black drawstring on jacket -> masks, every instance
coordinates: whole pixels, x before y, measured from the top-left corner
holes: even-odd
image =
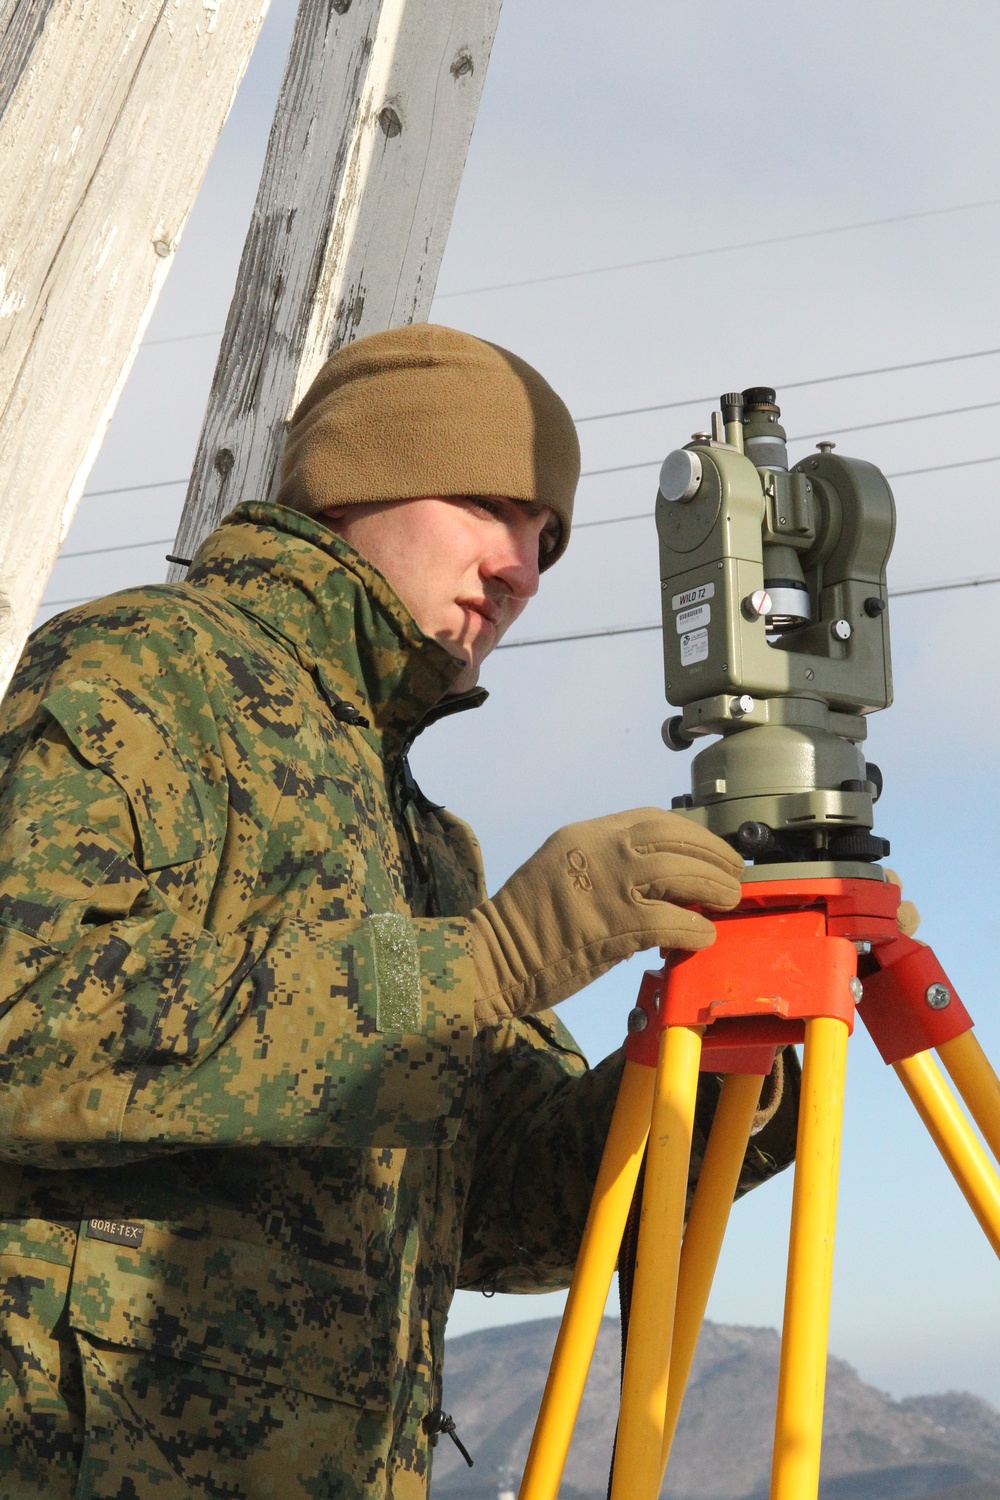
[[[424,1423],[425,1428],[430,1438],[431,1446],[436,1446],[441,1433],[449,1435],[470,1468],[474,1466],[474,1461],[457,1434],[453,1417],[438,1408],[426,1417]]]

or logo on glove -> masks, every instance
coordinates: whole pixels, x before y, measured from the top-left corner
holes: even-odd
[[[633,953],[657,947],[690,951],[708,946],[716,936],[712,922],[697,909],[731,910],[740,900],[743,860],[726,843],[690,819],[656,808],[645,808],[571,825],[553,834],[489,901],[484,902],[470,916],[472,955],[476,971],[475,1015],[477,1027],[542,1010],[563,1000]]]

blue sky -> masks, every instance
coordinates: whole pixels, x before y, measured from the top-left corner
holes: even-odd
[[[782,384],[1000,348],[995,290],[1000,214],[995,88],[1000,12],[988,3],[918,4],[775,0],[754,10],[725,0],[709,9],[635,0],[626,10],[585,0],[506,0],[432,316],[505,344],[538,364],[580,416],[691,399],[760,382],[777,385],[789,433],[829,432],[846,451],[894,473],[1000,455],[1000,354],[783,391]],[[886,775],[878,822],[933,944],[975,1017],[986,1050],[1000,1059],[995,970],[1000,718],[996,639],[1000,585],[898,600],[892,610],[896,705],[870,722],[869,753]],[[964,1387],[1000,1403],[1000,1269],[893,1078],[861,1030],[852,1043],[831,1340],[833,1350],[894,1395]],[[504,652],[487,665],[488,706],[436,728],[413,757],[419,780],[478,829],[494,887],[560,823],[625,807],[664,802],[687,787],[687,758],[663,750],[658,729],[665,712],[658,638],[649,634]],[[87,490],[129,490],[84,498],[50,583],[47,605],[162,577],[179,510],[190,465],[257,179],[294,9],[276,0]],[[1000,573],[996,462],[895,479],[899,524],[889,583],[898,588]],[[654,620],[658,610],[657,546],[651,521],[583,527],[518,629],[529,636]],[[585,470],[649,462],[652,466],[583,480],[578,520],[602,521],[652,510],[657,460],[707,422],[708,402],[581,425]],[[779,1325],[790,1183],[786,1178],[738,1205],[710,1313],[721,1321]],[[646,960],[637,959],[564,1006],[564,1015],[594,1059],[617,1046]],[[459,1296],[453,1331],[553,1312],[552,1300]],[[469,290],[543,277],[564,278],[486,292]],[[991,401],[995,408],[946,416],[926,415]],[[565,277],[638,260],[658,263]]]

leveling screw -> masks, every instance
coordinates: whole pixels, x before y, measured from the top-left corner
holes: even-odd
[[[938,1010],[946,1008],[951,1002],[951,992],[946,986],[940,983],[935,983],[926,988],[926,1001],[931,1008]]]

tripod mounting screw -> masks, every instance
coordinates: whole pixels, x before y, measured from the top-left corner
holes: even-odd
[[[951,1002],[951,993],[947,986],[940,983],[934,983],[927,988],[925,997],[928,1005],[934,1010],[941,1010],[947,1007]]]
[[[649,1018],[645,1010],[636,1005],[629,1013],[627,1019],[627,1031],[632,1034],[642,1032],[647,1028]]]

